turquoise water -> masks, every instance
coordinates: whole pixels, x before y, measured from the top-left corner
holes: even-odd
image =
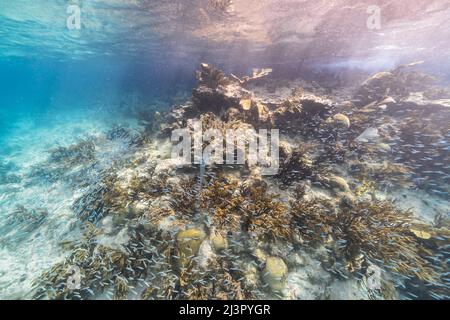
[[[81,176],[81,182],[95,179],[116,159],[126,155],[129,147],[126,141],[122,143],[97,143],[98,160],[88,172],[79,173],[76,168],[66,179],[56,178],[42,169],[50,156],[50,151],[58,147],[66,147],[85,139],[104,139],[110,129],[120,126],[132,131],[141,128],[137,115],[143,111],[151,113],[155,110],[166,109],[189,93],[194,82],[194,65],[185,66],[158,55],[159,63],[152,63],[156,55],[143,56],[142,46],[131,38],[129,31],[121,32],[121,25],[126,26],[128,22],[120,20],[128,5],[117,2],[84,2],[83,7],[83,27],[81,31],[67,29],[66,25],[68,1],[49,1],[42,3],[27,1],[2,2],[0,4],[0,237],[0,298],[25,298],[30,291],[32,279],[64,257],[64,253],[60,250],[59,243],[77,233],[77,218],[71,207],[74,200],[82,194],[84,189],[72,180],[75,175]],[[22,220],[16,217],[21,208],[27,208],[27,214]],[[152,37],[141,38],[138,34],[135,39],[150,43]]]
[[[129,133],[145,130],[147,117],[158,111],[169,111],[171,106],[187,100],[196,84],[195,71],[201,62],[210,61],[231,73],[246,74],[255,67],[273,67],[275,79],[315,78],[317,69],[354,86],[361,75],[392,68],[400,64],[414,60],[426,60],[425,70],[437,76],[443,84],[450,79],[450,65],[448,61],[450,29],[450,6],[443,1],[418,1],[416,7],[406,4],[412,1],[398,1],[403,7],[386,0],[386,28],[376,33],[355,27],[359,22],[365,26],[366,2],[344,1],[287,1],[235,1],[227,7],[218,6],[218,1],[149,1],[115,0],[76,1],[54,0],[50,1],[4,0],[0,2],[0,299],[29,298],[33,279],[66,257],[61,242],[80,237],[79,220],[73,210],[73,203],[116,162],[126,158],[135,148],[125,135],[110,140],[112,129],[123,128]],[[49,165],[49,158],[57,147],[68,147],[83,141],[93,141],[97,159],[87,167],[77,166],[62,170]],[[67,8],[71,3],[81,7],[81,30],[68,30],[66,26]],[[448,199],[440,200],[446,209]],[[346,10],[353,10],[351,18]]]

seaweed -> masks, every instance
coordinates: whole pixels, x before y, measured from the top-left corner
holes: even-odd
[[[49,161],[60,164],[63,163],[65,167],[71,167],[76,166],[90,162],[95,159],[95,143],[90,139],[86,139],[79,142],[68,147],[60,147],[50,150]]]
[[[125,300],[128,296],[129,290],[130,290],[127,279],[119,276],[115,278],[114,295],[114,299],[117,300]]]
[[[327,245],[334,250],[336,254],[347,261],[347,268],[351,271],[357,271],[364,261],[377,264],[393,272],[431,282],[436,281],[437,273],[427,258],[434,254],[410,231],[414,221],[411,212],[396,209],[391,202],[383,201],[359,201],[352,203],[343,203],[337,208],[331,203],[314,200],[308,201],[291,201],[291,211],[294,227],[305,240]]]
[[[289,218],[287,214],[287,208],[284,203],[280,200],[278,195],[260,191],[257,189],[246,198],[241,207],[243,212],[242,223],[242,230],[249,233],[250,235],[254,234],[260,240],[271,242],[278,239],[289,240],[292,236],[289,226]]]
[[[423,91],[427,89],[435,82],[434,78],[426,74],[418,72],[404,70],[406,69],[402,67],[391,71],[392,72],[381,72],[374,75],[367,79],[354,95],[354,98],[360,108],[361,107],[375,101],[381,101],[389,95],[393,96],[397,100],[408,96],[410,92],[414,92]]]
[[[140,132],[133,130],[131,130],[121,126],[115,126],[106,133],[106,138],[111,141],[119,140],[123,142],[127,145],[131,147],[141,147],[151,142],[151,138],[149,136],[147,131]]]
[[[383,161],[383,162],[370,165],[370,166],[366,163],[355,163],[350,166],[350,170],[355,177],[373,185],[373,189],[381,187],[390,188],[399,186],[409,188],[413,186],[413,171],[405,165],[401,163],[394,163],[390,161]]]
[[[239,185],[237,180],[233,180],[222,176],[219,176],[209,182],[203,189],[201,193],[201,208],[210,214],[212,225],[216,226],[219,230],[222,230],[235,232],[240,230],[240,217],[239,208],[243,201],[243,199],[239,193]]]
[[[189,177],[182,177],[178,183],[172,188],[171,193],[171,206],[177,214],[183,215],[187,215],[191,216],[196,214],[198,205],[198,186],[197,188],[198,182],[195,178]]]
[[[236,269],[231,261],[224,257],[219,257],[208,265],[208,269],[204,270],[193,264],[186,272],[181,275],[179,284],[181,293],[179,299],[200,300],[210,299],[229,300],[257,299],[256,292],[244,284],[244,274]]]
[[[90,223],[86,223],[83,232],[83,238],[78,244],[67,259],[41,274],[33,283],[34,291],[33,298],[38,299],[90,299],[96,295],[104,293],[112,298],[119,299],[124,299],[138,281],[146,278],[152,263],[155,267],[160,259],[145,247],[150,248],[158,246],[159,250],[163,250],[163,246],[156,241],[157,234],[147,233],[144,238],[140,230],[134,230],[130,232],[131,239],[122,250],[114,249],[96,243],[101,231]],[[75,267],[79,270],[81,283],[78,288],[69,288],[68,283],[72,271]]]
[[[201,71],[197,71],[197,78],[200,85],[204,85],[212,89],[216,89],[220,86],[228,85],[230,82],[229,80],[222,71],[216,68],[205,63],[201,63]]]
[[[279,173],[274,177],[279,180],[282,185],[281,188],[286,188],[294,182],[301,180],[309,179],[313,176],[314,172],[314,168],[313,163],[309,158],[304,148],[300,146],[291,153],[285,156],[285,157],[280,164],[280,168]]]
[[[262,240],[271,241],[278,239],[287,239],[291,236],[289,230],[286,226],[286,206],[280,201],[278,196],[267,192],[267,185],[262,181],[258,180],[250,182],[250,185],[240,184],[235,180],[230,180],[224,177],[220,177],[213,180],[202,192],[202,207],[210,212],[212,225],[225,232],[230,232],[242,231],[258,238]]]
[[[208,0],[208,7],[209,7],[218,12],[222,13],[226,13],[229,9],[233,2],[231,1],[233,0]]]
[[[217,129],[225,134],[227,129],[281,126],[290,136],[280,147],[280,171],[273,179],[261,177],[255,169],[248,178],[243,176],[250,171],[240,165],[238,169],[211,167],[201,182],[190,170],[183,171],[184,175],[175,177],[168,172],[155,171],[158,160],[147,162],[148,153],[142,148],[150,142],[149,132],[137,133],[122,127],[115,127],[105,135],[108,141],[123,140],[135,156],[123,161],[113,161],[109,170],[100,171],[99,178],[88,185],[83,195],[71,206],[79,216],[83,236],[77,241],[64,243],[68,253],[67,259],[42,274],[34,283],[34,297],[56,299],[88,299],[102,295],[116,300],[137,297],[144,299],[251,299],[260,297],[261,280],[271,289],[284,287],[284,283],[270,282],[264,272],[268,270],[268,255],[280,266],[283,282],[292,263],[285,257],[299,248],[315,254],[326,270],[338,277],[351,277],[358,280],[371,265],[380,266],[385,271],[382,289],[368,292],[371,298],[394,297],[391,278],[413,286],[425,286],[441,296],[446,283],[446,252],[442,250],[448,246],[448,220],[444,214],[437,217],[433,227],[416,220],[411,211],[399,210],[393,202],[376,200],[375,192],[381,188],[394,186],[409,187],[416,177],[436,179],[447,174],[443,165],[448,162],[447,129],[441,117],[402,102],[394,109],[378,108],[377,101],[358,110],[352,103],[338,113],[328,99],[294,89],[291,98],[272,103],[241,87],[248,79],[229,78],[221,71],[204,63],[198,75],[199,84],[190,103],[175,107],[170,113],[153,115],[166,135],[174,128],[187,125],[194,116],[202,123],[202,130]],[[40,168],[53,180],[79,165],[87,167],[96,160],[96,141],[86,140],[72,146],[53,150],[47,167]],[[403,97],[408,93],[389,80],[398,77],[410,87],[420,86],[420,76],[402,74],[397,70],[374,78],[373,82],[388,81],[381,89],[368,85],[365,99],[384,98],[387,93]],[[379,129],[380,142],[359,143],[356,138],[368,125]],[[19,208],[19,213],[11,223],[13,227],[24,221],[39,222],[39,215],[34,218],[26,208]],[[81,287],[72,291],[66,286],[74,266],[80,269]],[[313,198],[314,191],[305,188],[311,183],[339,191],[326,193],[325,198]],[[100,228],[100,220],[109,214],[115,228]],[[403,114],[404,123],[395,128],[391,114]],[[309,143],[293,149],[287,141],[296,141],[299,136]],[[428,119],[443,124],[438,130],[427,124]],[[110,248],[104,243],[117,236],[121,245],[113,241]],[[269,70],[253,73],[256,78]],[[380,152],[380,144],[384,144],[384,152]],[[219,7],[229,2],[218,2]]]
[[[81,220],[86,220],[95,223],[97,222],[111,213],[118,215],[126,215],[128,211],[126,205],[131,198],[127,191],[120,186],[117,175],[111,172],[105,174],[100,183],[94,185],[82,196],[76,200],[72,206],[73,210],[77,213]]]

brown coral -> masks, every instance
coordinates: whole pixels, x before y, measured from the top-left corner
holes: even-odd
[[[294,226],[300,233],[303,238],[310,241],[318,241],[334,247],[348,262],[351,270],[355,265],[361,265],[356,261],[361,256],[367,261],[381,265],[391,271],[431,282],[435,280],[437,273],[426,258],[434,254],[427,248],[412,234],[410,229],[413,219],[410,212],[397,210],[390,202],[374,201],[370,202],[362,201],[351,204],[343,204],[335,209],[331,203],[313,200],[291,202],[291,212],[293,216]]]

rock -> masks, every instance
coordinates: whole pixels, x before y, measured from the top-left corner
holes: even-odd
[[[190,229],[179,232],[176,237],[177,243],[177,248],[179,259],[179,267],[183,268],[187,267],[193,257],[197,254],[202,243],[206,237],[205,232],[201,229],[193,228],[195,229]]]
[[[364,84],[371,84],[380,80],[392,79],[394,75],[390,72],[382,71],[384,72],[380,72],[373,75],[368,79],[366,80]]]
[[[410,231],[418,238],[426,240],[430,239],[433,236],[430,233],[422,230],[411,228]]]
[[[239,103],[243,110],[246,111],[250,110],[252,106],[252,100],[250,99],[241,99]]]
[[[383,100],[378,103],[378,105],[387,105],[396,104],[396,100],[392,97],[388,96],[390,97],[387,97]]]
[[[258,118],[259,122],[266,122],[270,120],[270,115],[269,110],[265,104],[259,102],[256,104],[258,113]]]
[[[369,128],[368,128],[359,136],[356,139],[357,142],[363,142],[367,143],[368,142],[372,142],[378,139],[379,137],[379,132],[377,128],[371,127]]]
[[[245,270],[244,273],[244,283],[247,288],[252,288],[256,289],[258,286],[259,278],[258,271],[256,267],[252,265],[247,265]]]
[[[283,291],[285,299],[308,300],[312,300],[323,299],[323,293],[331,279],[330,273],[326,271],[320,266],[320,262],[308,258],[308,262],[301,268],[297,268],[288,274],[286,287]]]
[[[355,99],[358,100],[358,106],[360,107],[368,104],[373,101],[378,101],[384,98],[394,84],[395,80],[395,75],[390,72],[381,72],[372,76],[366,80],[358,90],[355,96]]]
[[[230,83],[230,80],[225,76],[224,72],[206,63],[201,63],[201,70],[197,72],[197,78],[199,85],[203,85],[208,87],[214,89],[221,85],[226,85]]]
[[[426,98],[422,92],[412,92],[403,100],[397,106],[400,110],[404,109],[417,110],[422,110],[425,108],[432,110],[435,112],[447,112],[450,107],[450,99],[446,99],[432,100]]]
[[[301,267],[305,266],[305,257],[304,257],[298,253],[293,253],[288,256],[288,263],[289,267]]]
[[[135,203],[131,204],[130,203],[129,209],[132,215],[136,217],[142,216],[148,209],[149,205],[148,203],[141,201]]]
[[[377,103],[377,105],[378,109],[385,110],[387,110],[387,108],[396,104],[397,103],[394,98],[390,97],[388,97]]]
[[[245,110],[250,110],[253,102],[248,97],[250,96],[250,92],[242,87],[240,83],[234,80],[230,80],[223,72],[207,64],[202,64],[201,69],[197,74],[198,82],[198,86],[193,91],[192,101],[194,106],[200,113],[211,112],[216,114],[220,114],[232,107],[236,107],[241,106]]]
[[[324,179],[324,181],[330,188],[335,189],[342,192],[350,192],[350,189],[348,184],[344,178],[337,176],[332,176]]]
[[[213,249],[217,252],[219,252],[227,249],[228,247],[228,242],[226,237],[222,236],[219,232],[213,231],[211,233],[210,239]]]
[[[338,127],[349,128],[350,126],[350,120],[346,115],[342,114],[339,113],[327,119],[327,123],[331,123],[337,125]]]
[[[265,263],[267,258],[267,256],[265,252],[261,249],[260,248],[256,248],[253,252],[252,255],[256,258],[258,263],[261,264]]]
[[[383,143],[378,143],[377,145],[377,149],[382,152],[390,153],[392,150],[389,144]]]
[[[335,300],[369,300],[370,296],[367,287],[361,286],[360,282],[356,279],[343,280],[337,279],[327,286],[325,295],[328,299]]]
[[[356,107],[354,103],[350,101],[344,101],[341,105],[342,110],[349,112],[354,111]]]
[[[380,101],[385,100],[387,96],[390,97],[397,101],[406,97],[412,92],[417,92],[427,90],[434,82],[434,78],[419,72],[413,72],[407,71],[403,66],[389,72],[381,72],[372,76],[363,83],[354,96],[354,100],[358,101],[358,108],[374,101]],[[389,106],[389,103],[381,102],[379,104],[385,104]]]
[[[101,220],[101,226],[104,233],[108,235],[112,234],[114,231],[114,226],[113,217],[110,215]]]
[[[263,271],[263,279],[266,284],[268,284],[272,291],[277,292],[281,292],[284,288],[286,284],[286,281],[288,273],[288,269],[285,263],[281,258],[274,257],[267,258],[265,267]]]
[[[292,156],[293,150],[293,149],[290,143],[284,140],[281,140],[279,144],[279,151],[280,163],[283,163]]]

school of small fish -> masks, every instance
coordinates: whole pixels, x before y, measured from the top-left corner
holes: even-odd
[[[39,299],[338,299],[344,282],[355,299],[450,299],[450,293],[450,187],[450,104],[450,87],[439,87],[430,77],[418,71],[416,63],[372,76],[348,96],[337,96],[317,86],[306,88],[293,87],[289,98],[264,89],[278,80],[270,76],[271,69],[260,76],[244,78],[230,77],[205,62],[197,74],[198,82],[191,100],[166,112],[157,112],[150,123],[146,118],[142,133],[123,128],[114,128],[104,137],[52,150],[47,164],[35,169],[36,178],[52,181],[63,179],[82,192],[72,205],[72,210],[79,217],[80,238],[63,241],[67,258],[35,278],[32,298]],[[210,128],[221,130],[243,128],[280,129],[280,169],[275,176],[261,176],[258,166],[238,165],[201,165],[179,166],[170,156],[170,131],[179,128],[185,128],[192,118],[202,122],[203,130]],[[34,229],[45,222],[45,213],[18,208],[18,212],[10,222],[11,227],[20,227],[22,218],[33,222]],[[80,269],[78,288],[68,288],[74,265]],[[371,286],[369,270],[380,270],[375,281]]]

